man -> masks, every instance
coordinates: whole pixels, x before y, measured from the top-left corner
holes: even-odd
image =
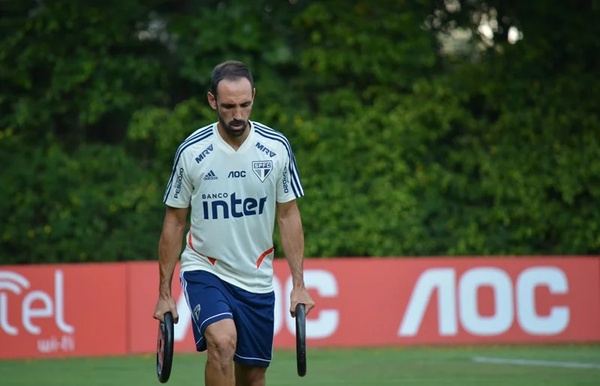
[[[245,64],[235,61],[227,61],[216,66],[212,73],[208,104],[216,111],[218,122],[194,131],[178,148],[164,198],[167,207],[158,249],[160,276],[159,297],[153,317],[161,321],[166,312],[171,312],[177,322],[176,303],[171,292],[172,277],[181,253],[181,269],[180,280],[191,312],[197,351],[206,351],[205,384],[209,386],[226,385],[265,385],[265,374],[272,357],[274,327],[273,256],[273,235],[275,218],[278,222],[282,245],[292,276],[293,288],[290,294],[292,317],[297,303],[304,303],[308,314],[315,304],[305,287],[303,277],[304,238],[300,213],[295,200],[304,195],[292,150],[288,141],[282,134],[264,125],[249,120],[255,95],[253,77]],[[186,236],[186,246],[180,253],[188,212],[191,208],[190,228]]]

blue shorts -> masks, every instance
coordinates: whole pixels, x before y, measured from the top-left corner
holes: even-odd
[[[180,278],[184,293],[190,310],[197,351],[204,351],[208,348],[203,334],[209,325],[223,319],[233,319],[237,332],[237,342],[234,362],[252,366],[268,367],[272,358],[272,354],[274,334],[274,292],[263,294],[257,294],[249,292],[223,281],[213,274],[209,272],[199,270],[195,271],[182,272]]]

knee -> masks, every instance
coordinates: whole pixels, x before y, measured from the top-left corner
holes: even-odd
[[[207,342],[207,349],[208,359],[221,363],[231,363],[236,349],[236,335],[235,330],[231,331],[224,330],[226,331],[220,331],[206,336]]]

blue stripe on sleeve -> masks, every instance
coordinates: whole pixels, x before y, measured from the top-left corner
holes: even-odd
[[[182,154],[184,150],[193,145],[209,137],[213,134],[213,124],[204,128],[198,130],[187,138],[178,148],[175,155],[171,174],[167,186],[166,191],[163,197],[163,202],[167,202],[166,201],[171,190],[176,173],[177,166]]]

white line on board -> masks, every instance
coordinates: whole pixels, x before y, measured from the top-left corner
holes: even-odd
[[[600,369],[600,364],[571,362],[551,361],[539,360],[517,359],[496,358],[490,357],[473,357],[472,360],[473,362],[482,363],[505,364],[531,366],[560,367],[569,368],[592,369]]]

